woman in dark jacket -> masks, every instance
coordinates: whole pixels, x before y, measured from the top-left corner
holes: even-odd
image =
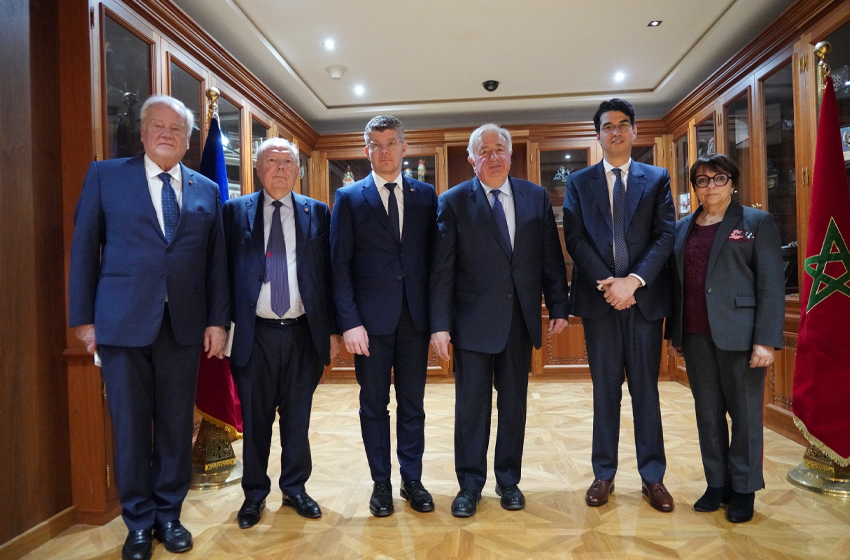
[[[668,327],[671,353],[685,358],[689,382],[694,398],[701,454],[708,486],[706,493],[693,505],[696,511],[716,511],[723,504],[729,504],[726,516],[731,523],[747,522],[752,518],[755,491],[764,488],[762,405],[766,370],[774,361],[774,349],[781,349],[784,314],[784,280],[780,238],[772,216],[766,212],[743,206],[731,200],[740,172],[734,160],[722,153],[698,159],[691,168],[690,180],[701,207],[676,223],[674,279],[675,310]],[[731,420],[731,441],[728,433],[727,412]]]

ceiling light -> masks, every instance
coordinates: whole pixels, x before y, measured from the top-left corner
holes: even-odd
[[[626,75],[622,72],[617,72],[614,76],[614,80],[618,82],[620,82],[624,80],[625,76]]]
[[[323,43],[326,49],[331,50],[333,50],[336,46],[336,44],[333,39],[326,39]]]
[[[571,159],[571,155],[569,154],[568,153],[565,157],[565,159]]]
[[[653,20],[648,23],[648,27],[657,27],[661,25],[662,21],[663,20]]]
[[[409,162],[408,161],[404,161],[404,165],[409,165]]]
[[[337,80],[341,79],[344,74],[347,70],[347,67],[340,65],[330,65],[324,68],[329,74],[332,79]]]
[[[359,96],[359,95],[363,95],[365,91],[364,87],[361,85],[357,85],[354,90],[355,94]]]

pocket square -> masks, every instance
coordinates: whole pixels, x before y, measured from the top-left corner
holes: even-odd
[[[754,240],[754,235],[751,231],[735,229],[731,233],[728,239],[731,240]]]

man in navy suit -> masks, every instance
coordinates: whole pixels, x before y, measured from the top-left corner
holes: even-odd
[[[331,227],[334,297],[338,321],[347,351],[354,353],[356,377],[360,386],[360,413],[362,437],[374,485],[369,507],[372,514],[378,517],[390,516],[394,511],[391,481],[389,395],[391,379],[395,387],[397,406],[397,454],[402,482],[401,494],[417,512],[429,512],[434,510],[433,499],[421,482],[424,445],[424,393],[428,355],[429,326],[428,317],[428,277],[436,210],[436,195],[433,186],[402,176],[402,159],[407,150],[402,123],[392,116],[376,116],[365,126],[365,152],[371,163],[372,173],[365,179],[336,191]]]
[[[539,185],[509,176],[512,147],[509,131],[489,123],[473,131],[468,144],[469,161],[477,177],[452,188],[439,197],[438,226],[431,280],[431,342],[439,356],[449,360],[448,342],[453,344],[456,378],[455,467],[460,489],[450,508],[454,516],[471,517],[476,511],[486,477],[493,384],[497,391],[498,426],[494,464],[496,490],[503,508],[514,511],[525,507],[525,499],[519,488],[525,427],[528,375],[530,371],[532,346],[542,347],[541,293],[550,312],[549,333],[560,333],[566,325],[567,313],[566,270],[548,193]]]
[[[672,312],[672,291],[667,263],[673,248],[674,210],[670,190],[670,177],[665,169],[631,161],[631,148],[637,133],[632,105],[620,98],[601,103],[594,117],[597,138],[603,150],[604,160],[596,165],[571,174],[567,179],[564,206],[564,233],[566,248],[575,263],[570,292],[570,313],[582,318],[593,387],[594,411],[592,462],[595,479],[586,494],[586,503],[591,506],[604,505],[614,488],[614,477],[617,470],[622,386],[625,376],[632,400],[638,469],[643,483],[642,491],[654,508],[671,512],[675,503],[663,484],[666,464],[657,383],[661,354],[663,319]]]
[[[325,204],[292,192],[300,172],[297,147],[284,139],[274,138],[265,140],[258,148],[256,170],[264,190],[227,201],[224,208],[225,234],[232,294],[234,331],[230,360],[242,407],[244,440],[243,447],[244,472],[242,482],[245,499],[237,515],[239,528],[247,529],[259,522],[271,484],[267,473],[273,422],[278,411],[282,453],[279,485],[283,494],[283,504],[292,507],[304,518],[321,517],[321,508],[304,490],[312,469],[308,432],[313,395],[324,368],[337,351],[339,342],[334,322],[330,295],[329,210]]]
[[[146,559],[152,555],[151,530],[170,552],[183,552],[192,548],[192,536],[179,522],[182,503],[190,485],[193,411],[201,346],[209,356],[221,356],[230,314],[219,186],[179,163],[188,149],[194,114],[175,98],[152,95],[141,108],[141,137],[146,155],[91,163],[76,210],[69,283],[69,324],[90,352],[100,357],[115,441],[115,474],[123,516],[129,530],[122,552],[123,559]]]

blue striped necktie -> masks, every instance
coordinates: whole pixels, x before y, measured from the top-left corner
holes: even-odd
[[[282,202],[276,200],[272,202],[274,209],[267,247],[266,260],[266,272],[264,282],[271,282],[271,309],[279,317],[283,317],[290,308],[290,292],[288,278],[288,267],[286,246],[281,219],[281,210]]]
[[[180,211],[175,192],[171,183],[171,175],[164,172],[157,175],[162,181],[161,201],[165,240],[170,243],[177,225],[180,215]]]
[[[613,191],[613,229],[615,272],[615,277],[625,277],[629,271],[629,256],[625,233],[625,187],[621,175],[622,170],[615,167],[612,171],[615,177],[615,181]]]

